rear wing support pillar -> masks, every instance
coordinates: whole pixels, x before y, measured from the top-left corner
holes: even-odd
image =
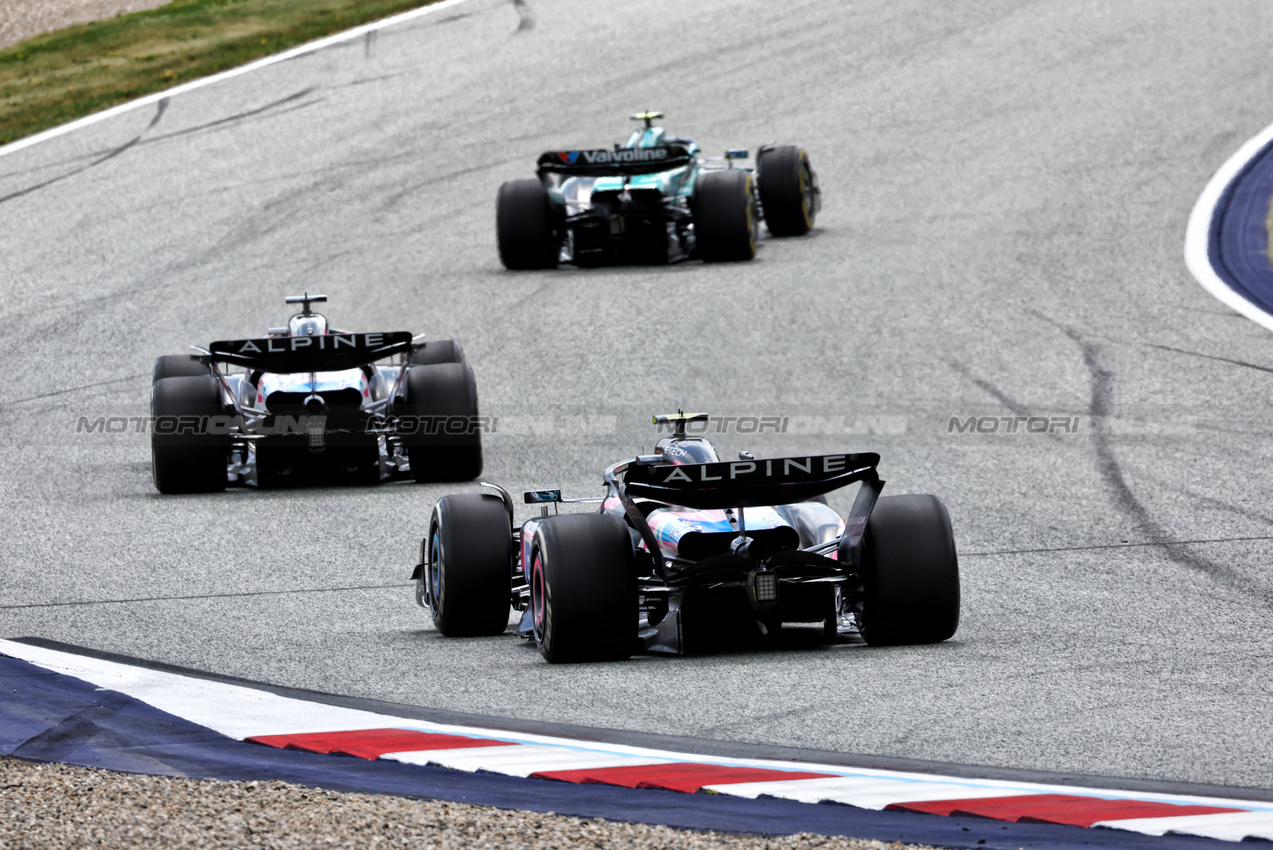
[[[608,486],[617,496],[629,521],[636,530],[647,547],[656,573],[664,582],[668,580],[667,568],[658,539],[650,526],[646,517],[636,505],[623,483],[619,480],[618,475],[633,464],[647,464],[663,460],[655,455],[643,458],[639,457],[633,461],[617,464],[606,471],[604,478]]]
[[[873,468],[863,479],[846,520],[846,525],[838,549],[838,560],[845,567],[856,572],[860,566],[866,525],[885,483]]]

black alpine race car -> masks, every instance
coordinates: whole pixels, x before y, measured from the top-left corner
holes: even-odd
[[[474,374],[457,342],[449,340],[425,340],[408,332],[355,333],[330,329],[325,317],[310,308],[327,297],[308,294],[285,299],[302,307],[286,327],[270,328],[268,337],[214,342],[206,349],[194,346],[195,355],[164,355],[155,362],[151,400],[152,468],[155,487],[162,493],[216,492],[235,482],[266,487],[319,478],[374,483],[386,478],[411,476],[417,481],[455,481],[475,479],[482,471],[481,425]]]
[[[763,220],[773,236],[797,236],[811,230],[821,203],[821,191],[807,154],[799,146],[766,144],[757,150],[754,169],[734,165],[749,156],[747,149],[731,149],[721,158],[703,157],[695,141],[671,136],[652,123],[664,114],[649,112],[630,116],[645,123],[622,144],[610,148],[546,152],[538,159],[537,178],[505,182],[497,195],[497,235],[500,259],[507,269],[545,269],[569,262],[581,267],[617,263],[662,263],[697,258],[708,262],[750,260],[756,255],[758,223]]]
[[[880,496],[879,455],[867,453],[757,459],[742,451],[737,461],[721,461],[709,441],[686,433],[686,424],[706,416],[678,414],[654,419],[675,432],[657,443],[656,453],[613,464],[603,474],[606,496],[594,499],[563,499],[558,489],[526,492],[525,503],[541,505],[541,515],[516,526],[512,496],[504,489],[484,483],[492,493],[446,495],[436,504],[414,573],[417,603],[430,609],[435,627],[446,636],[495,635],[507,629],[510,607],[523,612],[517,633],[533,640],[549,662],[623,659],[638,651],[684,653],[749,643],[762,645],[794,630],[829,642],[854,633],[873,646],[943,642],[957,631],[960,603],[957,557],[949,516],[941,500],[931,495]],[[849,515],[843,517],[826,504],[823,494],[859,482]],[[548,504],[600,502],[597,513],[548,514]]]

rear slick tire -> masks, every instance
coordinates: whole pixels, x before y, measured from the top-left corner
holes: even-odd
[[[864,596],[858,625],[863,639],[870,645],[881,646],[937,643],[952,637],[957,630],[960,610],[960,590],[956,549],[948,513],[940,499],[931,495],[905,495],[879,498],[870,516],[865,531],[861,568]]]
[[[513,541],[508,512],[501,498],[483,494],[456,494],[442,497],[435,506],[426,543],[428,556],[419,581],[424,582],[434,624],[440,633],[449,637],[498,635],[506,631],[511,607],[511,560]]]
[[[430,365],[445,363],[465,363],[462,346],[453,340],[430,340],[417,345],[411,352],[409,362],[411,366]]]
[[[547,191],[538,179],[524,179],[502,183],[497,196],[497,241],[501,261],[506,268],[512,270],[552,269],[558,265],[559,245],[552,224],[552,207]]]
[[[152,478],[157,491],[166,494],[210,493],[226,490],[228,477],[228,434],[218,434],[218,420],[229,422],[222,400],[220,383],[210,374],[205,375],[162,378],[154,383],[152,389]]]
[[[406,402],[395,411],[403,421],[402,427],[409,431],[401,436],[413,477],[416,482],[470,481],[481,474],[483,463],[477,391],[473,370],[465,363],[441,363],[429,365],[410,366],[406,375]]]
[[[210,367],[195,355],[177,354],[179,355],[165,355],[158,357],[154,365],[152,383],[170,377],[200,377],[212,374]]]
[[[757,248],[757,215],[751,174],[740,169],[707,171],[699,176],[694,198],[694,226],[697,256],[705,262],[749,261],[755,257]]]
[[[606,514],[576,514],[550,518],[540,522],[536,530],[531,562],[528,568],[535,639],[542,656],[551,663],[627,660],[637,646],[638,605],[634,550],[628,528],[619,518]]]

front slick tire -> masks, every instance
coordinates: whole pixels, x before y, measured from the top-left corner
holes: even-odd
[[[694,200],[694,225],[697,255],[705,262],[747,261],[755,258],[757,247],[757,219],[751,173],[739,169],[704,172],[699,176]]]
[[[435,506],[426,543],[428,549],[427,570],[423,571],[419,581],[425,582],[434,624],[440,633],[449,637],[498,635],[504,631],[509,620],[512,535],[508,513],[501,498],[482,494],[445,495]]]
[[[538,525],[530,570],[532,612],[536,642],[543,658],[552,663],[623,660],[631,656],[636,647],[638,611],[634,550],[627,527],[619,518],[605,514],[579,514],[549,518]]]
[[[799,236],[809,232],[813,226],[818,206],[817,189],[814,176],[806,152],[795,146],[780,146],[764,153],[759,165],[758,190],[768,230],[775,237]]]
[[[503,182],[497,194],[497,237],[500,260],[508,270],[554,269],[558,264],[559,246],[553,230],[551,204],[547,191],[537,178]]]
[[[879,498],[869,518],[865,534],[861,569],[864,595],[859,625],[861,635],[868,644],[878,646],[936,643],[951,638],[959,625],[960,595],[957,556],[949,516],[943,503],[933,495],[903,495]]]
[[[210,428],[215,432],[214,418],[226,419],[219,382],[210,374],[205,375],[162,378],[154,382],[152,389],[152,475],[155,488],[163,494],[207,493],[224,491],[227,485],[228,436],[209,433]]]

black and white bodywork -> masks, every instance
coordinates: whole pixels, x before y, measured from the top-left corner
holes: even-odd
[[[457,342],[425,339],[404,331],[357,333],[333,329],[311,305],[327,301],[324,295],[287,297],[286,302],[301,305],[286,327],[271,328],[265,337],[214,342],[206,348],[191,346],[195,354],[162,356],[155,362],[152,391],[152,468],[155,487],[162,493],[216,492],[233,483],[267,487],[320,478],[372,483],[392,477],[410,477],[418,481],[454,481],[475,479],[482,470],[481,425],[474,374]]]
[[[602,474],[607,495],[590,499],[563,499],[560,490],[527,491],[524,502],[541,506],[541,515],[516,525],[513,499],[505,489],[484,482],[490,493],[446,495],[435,506],[414,574],[417,602],[430,609],[437,629],[447,636],[500,634],[508,627],[510,608],[524,612],[516,632],[535,641],[544,657],[551,662],[623,659],[638,651],[688,653],[744,643],[765,644],[794,633],[833,642],[855,635],[873,645],[937,643],[952,637],[958,626],[960,602],[957,556],[949,516],[941,500],[931,495],[882,496],[877,453],[854,453],[759,459],[741,451],[737,460],[721,461],[710,441],[687,433],[686,423],[706,419],[705,414],[678,414],[654,418],[674,433],[658,442],[655,453],[614,464]],[[859,484],[850,510],[844,517],[825,503],[825,493]],[[562,503],[595,503],[600,509],[592,513],[558,513]]]

